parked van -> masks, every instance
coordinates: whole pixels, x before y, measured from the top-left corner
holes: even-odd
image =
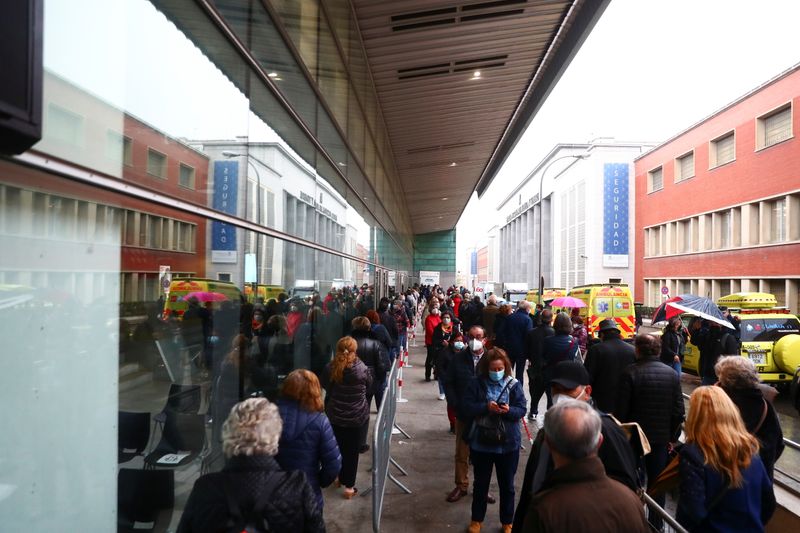
[[[192,293],[215,293],[223,296],[212,304],[218,308],[220,302],[225,300],[239,302],[241,298],[241,292],[237,286],[230,282],[199,278],[173,278],[170,284],[169,292],[165,300],[162,316],[164,320],[171,318],[181,319],[188,306],[187,300],[183,299]]]
[[[631,339],[635,334],[635,323],[634,304],[631,291],[627,284],[591,284],[572,288],[567,295],[577,298],[585,302],[587,307],[580,308],[579,312],[590,335],[598,338],[598,328],[601,321],[612,317],[617,323],[623,339]]]
[[[513,305],[526,298],[529,288],[527,283],[503,283],[503,298],[509,303]]]

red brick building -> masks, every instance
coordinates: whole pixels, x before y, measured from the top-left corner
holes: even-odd
[[[667,287],[670,295],[689,293],[718,297],[732,292],[761,291],[775,294],[779,302],[797,312],[800,295],[800,141],[796,136],[800,131],[800,68],[798,64],[635,160],[636,186],[636,230],[635,299],[654,306],[662,300],[662,287]]]

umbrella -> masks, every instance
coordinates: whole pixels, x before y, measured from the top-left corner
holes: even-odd
[[[682,296],[680,301],[670,302],[665,303],[667,307],[676,309],[682,312],[688,313],[719,324],[730,329],[736,328],[724,317],[716,304],[710,298],[700,297],[691,295],[687,298]]]
[[[666,305],[669,303],[682,301],[682,296],[675,296],[667,300],[659,305],[654,312],[651,319],[651,324],[668,321],[672,318],[681,314],[681,311]]]
[[[558,297],[553,299],[550,303],[552,307],[575,308],[579,308],[587,306],[585,302],[577,298],[566,296]]]
[[[229,299],[223,294],[218,292],[204,291],[197,291],[195,292],[191,292],[185,295],[182,299],[185,301],[195,298],[201,302],[207,302],[224,301]]]

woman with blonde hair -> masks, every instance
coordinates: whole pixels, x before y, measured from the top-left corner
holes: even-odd
[[[357,491],[355,485],[359,456],[360,434],[362,427],[369,423],[369,405],[367,401],[367,392],[372,384],[372,376],[367,367],[356,355],[357,341],[352,337],[346,336],[337,341],[335,357],[326,367],[322,377],[322,383],[327,392],[325,411],[331,423],[342,457],[342,466],[338,481],[345,487],[344,497],[349,500]]]
[[[233,406],[222,429],[223,447],[226,462],[222,471],[203,475],[196,481],[186,504],[177,529],[178,533],[241,530],[257,515],[271,531],[321,532],[325,531],[321,508],[304,474],[298,471],[284,471],[275,460],[282,428],[282,423],[277,407],[265,398],[250,398]]]
[[[341,455],[330,423],[323,411],[323,405],[319,380],[313,372],[305,369],[298,369],[291,372],[284,381],[280,398],[277,403],[283,424],[278,453],[276,460],[284,470],[299,470],[304,472],[316,495],[319,507],[323,508],[323,498],[321,489],[330,485],[337,477],[341,468]]]
[[[700,386],[692,393],[685,427],[686,443],[680,450],[680,495],[676,518],[685,527],[691,531],[710,531],[743,532],[762,531],[775,509],[775,501],[772,485],[758,453],[759,443],[746,429],[736,406],[721,388],[713,386]]]

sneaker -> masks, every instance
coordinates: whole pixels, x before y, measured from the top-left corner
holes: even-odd
[[[441,393],[440,395],[439,393],[438,399],[441,401],[445,400],[445,394]]]
[[[536,413],[529,413],[527,417],[528,420],[531,421],[536,421],[537,419],[538,414]]]

